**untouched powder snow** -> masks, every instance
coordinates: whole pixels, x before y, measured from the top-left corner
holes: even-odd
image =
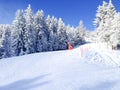
[[[120,70],[119,66],[120,58],[120,52],[118,51],[104,50],[100,49],[100,46],[96,44],[88,44],[81,46],[73,50],[69,50],[53,52],[40,53],[22,56],[20,57],[16,57],[5,59],[0,60],[0,90],[120,90]],[[82,55],[81,53],[82,50]]]

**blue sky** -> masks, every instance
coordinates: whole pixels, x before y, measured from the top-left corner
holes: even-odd
[[[58,18],[61,17],[65,23],[65,24],[69,24],[75,26],[77,26],[80,20],[83,20],[84,24],[85,25],[87,29],[92,30],[94,28],[93,23],[98,5],[101,5],[103,0],[0,0],[0,24],[5,24],[9,23],[8,24],[12,23],[13,19],[14,19],[16,10],[19,9],[26,9],[29,3],[30,5],[31,3],[32,10],[33,8],[34,14],[38,9],[42,9],[47,17],[48,13],[49,15],[53,15]],[[113,3],[115,6],[118,12],[119,10],[120,12],[120,0],[114,0]],[[108,2],[110,0],[104,0]]]

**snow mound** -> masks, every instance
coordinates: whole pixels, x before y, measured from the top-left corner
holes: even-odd
[[[89,43],[91,44],[87,44],[82,46],[78,49],[77,48],[76,52],[77,50],[81,52],[79,53],[83,53],[81,55],[82,60],[89,63],[93,63],[98,65],[107,66],[111,66],[115,67],[118,66],[116,67],[120,66],[120,52],[118,51],[110,50],[105,44],[101,43]]]
[[[111,57],[107,55],[101,54],[99,52],[91,50],[92,51],[87,52],[82,58],[82,61],[83,59],[86,63],[87,62],[99,65],[113,66],[117,66],[115,62],[113,61]]]

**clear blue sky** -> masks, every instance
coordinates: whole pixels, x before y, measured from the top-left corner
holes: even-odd
[[[32,10],[33,8],[34,14],[38,9],[42,9],[44,11],[45,15],[49,15],[47,14],[53,15],[58,18],[61,17],[65,23],[65,24],[69,24],[75,26],[77,26],[80,20],[83,20],[84,24],[86,27],[86,28],[90,30],[94,28],[93,23],[98,5],[101,5],[103,0],[0,0],[0,24],[5,24],[9,23],[8,24],[12,23],[13,19],[14,19],[16,10],[19,9],[27,9],[25,8],[29,5],[27,4],[31,4]],[[113,0],[113,4],[114,4],[118,12],[119,10],[120,12],[120,0]],[[110,0],[104,0],[108,2]]]

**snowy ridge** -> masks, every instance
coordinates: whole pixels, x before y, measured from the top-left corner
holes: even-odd
[[[86,53],[84,57],[83,55],[83,61],[84,59],[87,63],[88,62],[100,65],[111,66],[117,66],[117,64],[118,63],[114,62],[115,61],[111,58],[112,57],[106,54],[102,54],[101,52],[94,51],[90,51]]]
[[[97,43],[90,43],[92,44],[83,45],[82,48],[85,48],[90,47],[90,49],[85,52],[82,58],[84,60],[87,62],[93,63],[101,65],[112,66],[118,66],[116,67],[120,66],[120,52],[118,51],[110,50],[108,46],[107,48],[107,45],[103,43],[95,44]]]

